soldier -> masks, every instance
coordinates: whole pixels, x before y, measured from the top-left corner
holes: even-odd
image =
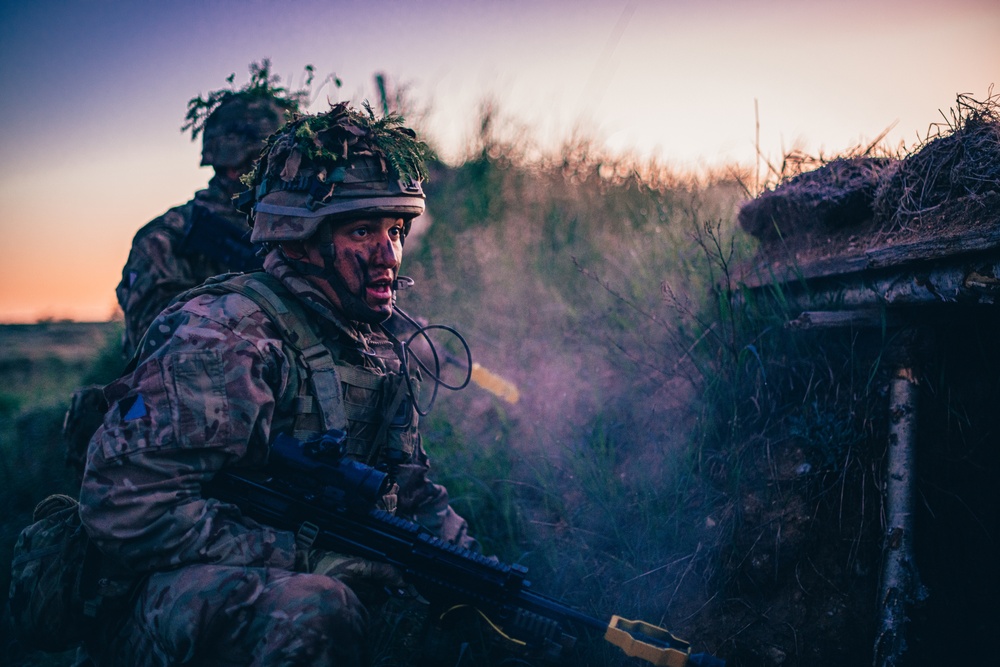
[[[306,94],[303,90],[295,93],[275,85],[277,78],[270,75],[270,61],[264,60],[259,64],[252,64],[250,82],[240,90],[223,89],[189,101],[184,130],[190,129],[193,141],[202,133],[202,166],[211,166],[215,172],[206,189],[197,192],[192,200],[167,212],[147,224],[137,232],[116,293],[125,321],[123,352],[126,358],[131,357],[139,340],[154,317],[178,294],[218,274],[260,268],[260,259],[249,241],[245,218],[234,207],[232,197],[244,188],[240,180],[260,154],[264,140],[295,113]]]
[[[178,294],[217,274],[261,268],[261,260],[250,240],[245,216],[235,209],[232,199],[244,186],[239,181],[259,155],[265,139],[297,111],[307,92],[289,93],[270,73],[270,62],[266,60],[250,66],[250,82],[240,90],[224,89],[190,99],[184,130],[191,129],[193,140],[202,134],[202,166],[211,166],[216,171],[207,188],[197,192],[191,201],[172,209],[142,227],[135,236],[115,294],[125,317],[121,352],[128,360],[152,319]],[[80,474],[88,443],[101,420],[104,398],[101,385],[87,385],[74,393],[64,420],[63,431],[67,464]]]
[[[381,506],[424,525],[441,538],[465,548],[478,548],[464,521],[449,505],[447,491],[428,479],[429,463],[418,432],[417,375],[402,361],[403,347],[380,326],[390,316],[403,245],[411,220],[424,210],[424,146],[397,116],[376,119],[370,109],[360,112],[342,103],[319,115],[297,117],[269,139],[243,203],[250,215],[253,242],[265,245],[264,270],[211,281],[181,296],[156,318],[140,343],[133,369],[105,389],[112,406],[90,445],[80,498],[82,523],[107,558],[143,577],[126,615],[108,620],[86,648],[97,665],[225,664],[230,665],[353,665],[365,663],[369,610],[357,597],[386,583],[400,585],[399,574],[390,566],[310,549],[309,541],[248,519],[234,506],[202,495],[202,484],[227,467],[267,466],[268,446],[280,432],[305,438],[332,428],[346,429],[348,455],[386,470],[396,483]]]

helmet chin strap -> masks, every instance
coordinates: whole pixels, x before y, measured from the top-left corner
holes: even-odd
[[[391,309],[386,315],[370,308],[359,295],[352,293],[341,275],[332,268],[335,262],[335,257],[332,244],[320,246],[319,253],[323,259],[325,266],[321,268],[313,264],[299,260],[288,260],[298,271],[304,269],[303,274],[318,277],[328,284],[337,296],[340,303],[340,310],[348,319],[369,324],[378,324],[383,322],[391,316]],[[396,280],[393,284],[393,303],[395,300]]]

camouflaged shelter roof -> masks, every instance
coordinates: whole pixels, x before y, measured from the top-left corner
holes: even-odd
[[[982,103],[960,96],[958,108],[952,112],[952,122],[903,159],[861,157],[841,158],[790,179],[742,206],[738,218],[741,227],[760,241],[754,265],[743,268],[742,282],[752,287],[768,283],[843,275],[872,268],[905,270],[905,266],[970,252],[1000,254],[1000,104],[996,96]]]

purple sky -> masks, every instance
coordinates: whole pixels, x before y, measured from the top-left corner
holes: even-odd
[[[198,168],[198,146],[179,133],[188,98],[223,86],[230,72],[243,84],[249,63],[269,56],[278,75],[298,78],[309,63],[321,77],[335,73],[345,84],[335,98],[373,99],[372,74],[378,70],[407,85],[412,99],[428,112],[420,126],[449,159],[458,159],[474,130],[478,105],[489,96],[497,100],[503,116],[528,128],[541,150],[552,150],[576,130],[612,148],[652,156],[686,169],[754,161],[755,101],[759,109],[761,149],[773,159],[794,146],[832,154],[871,139],[895,123],[888,139],[913,144],[962,91],[981,99],[1000,76],[1000,1],[844,0],[833,2],[702,0],[627,2],[582,0],[549,2],[463,0],[337,2],[88,0],[62,1],[0,3],[0,234],[0,322],[32,321],[42,316],[105,320],[113,310],[113,292],[133,234],[146,221],[188,198],[208,181],[210,170]]]

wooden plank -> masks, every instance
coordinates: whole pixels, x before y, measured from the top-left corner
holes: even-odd
[[[847,277],[851,274],[880,269],[896,269],[900,274],[910,271],[914,265],[958,258],[978,254],[1000,257],[1000,227],[986,227],[975,230],[966,230],[963,234],[937,237],[895,246],[884,246],[850,255],[824,257],[800,263],[791,258],[787,261],[769,260],[743,270],[740,280],[746,287],[755,288],[766,285],[815,280],[834,276]]]
[[[927,260],[933,260],[972,253],[993,251],[1000,252],[1000,228],[969,229],[959,235],[934,237],[896,247],[886,246],[865,252],[869,268],[892,267]]]
[[[905,320],[894,313],[881,308],[863,308],[855,310],[817,311],[804,311],[796,318],[788,322],[789,328],[806,330],[811,329],[825,329],[846,327],[859,328],[871,328],[892,327],[905,323]]]

